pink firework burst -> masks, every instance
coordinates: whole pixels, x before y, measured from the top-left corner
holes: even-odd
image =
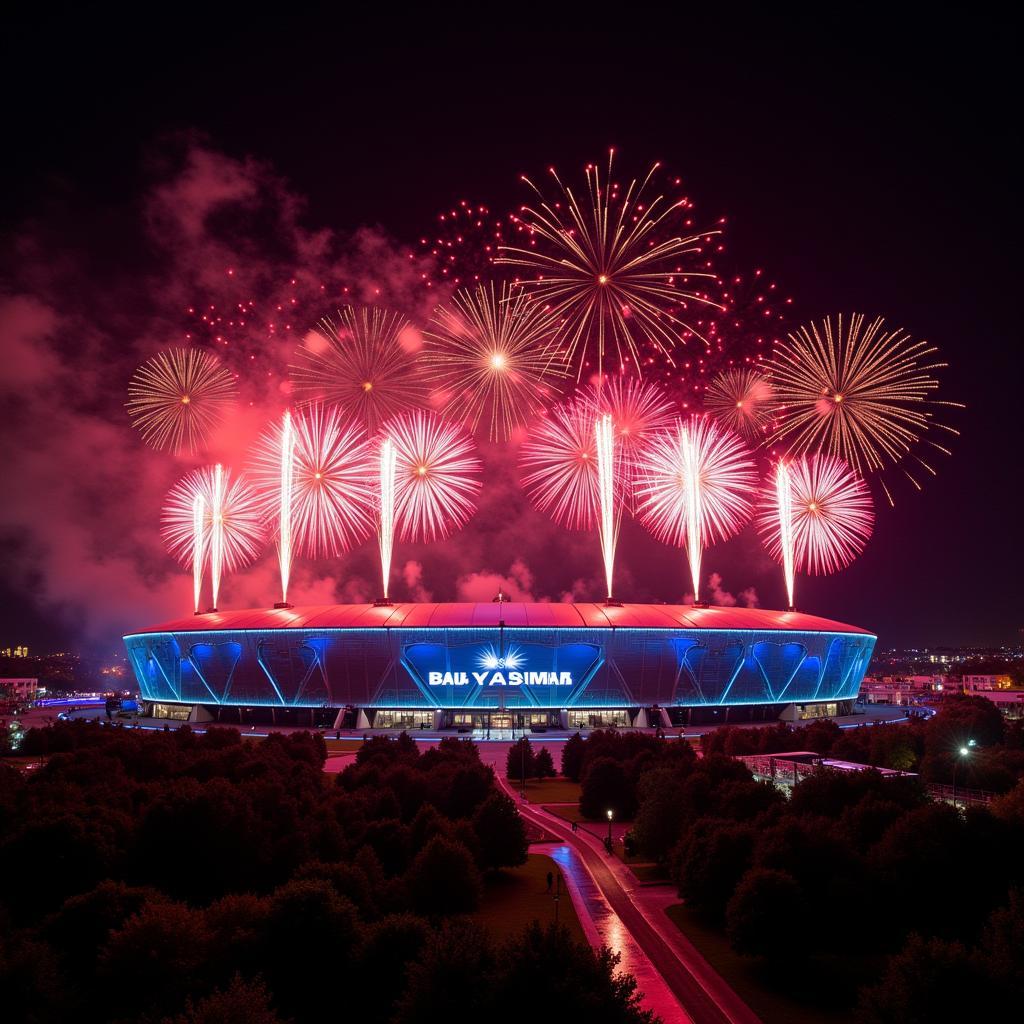
[[[787,530],[791,538],[794,571],[817,575],[827,575],[846,568],[863,550],[872,533],[874,521],[873,503],[869,489],[863,478],[844,461],[830,455],[816,454],[787,461],[789,484],[789,510],[774,481],[763,488],[757,519],[757,528],[771,557],[782,563],[785,558],[784,544]],[[788,510],[789,523],[785,523]]]
[[[761,443],[765,441],[771,427],[775,413],[774,393],[766,374],[757,369],[745,368],[735,368],[726,370],[717,375],[706,390],[704,401],[705,410],[715,417],[722,425],[740,434],[751,443]]]
[[[430,541],[442,539],[463,526],[475,512],[477,497],[481,488],[480,474],[482,468],[473,438],[459,426],[432,413],[414,411],[390,420],[382,429],[383,436],[391,440],[395,453],[395,517],[401,539]]]
[[[264,526],[257,494],[241,476],[232,476],[231,471],[219,465],[194,470],[181,479],[168,493],[162,515],[162,534],[168,550],[181,564],[193,570],[195,589],[195,604],[198,611],[203,575],[208,566],[211,575],[213,606],[217,605],[223,573],[237,571],[252,563],[260,555],[264,542]]]
[[[630,512],[635,512],[635,488],[640,466],[639,459],[645,443],[657,433],[670,427],[676,416],[676,404],[662,386],[633,376],[616,375],[600,380],[582,391],[579,396],[594,420],[609,414],[614,429],[615,467],[617,486]]]
[[[427,396],[415,355],[423,344],[420,334],[402,314],[377,307],[345,306],[338,311],[336,318],[325,317],[307,334],[291,368],[293,391],[297,401],[302,404],[320,402],[340,405],[348,415],[358,418],[372,434],[384,420],[422,404]]]
[[[292,414],[291,427],[292,463],[291,486],[291,529],[295,553],[314,558],[331,558],[339,556],[366,539],[373,531],[374,523],[369,495],[376,470],[371,446],[361,425],[345,418],[336,406],[312,405]],[[263,513],[277,532],[280,528],[281,504],[282,426],[279,422],[263,435],[253,453],[250,472],[257,485]]]
[[[652,437],[642,453],[637,493],[640,518],[655,536],[669,544],[686,547],[692,576],[695,598],[699,597],[701,553],[710,544],[726,539],[739,531],[752,515],[758,479],[751,454],[740,437],[720,428],[710,418],[693,416]]]
[[[520,449],[520,464],[523,485],[534,506],[568,529],[587,530],[594,527],[600,506],[599,473],[594,407],[585,399],[577,399],[555,407],[540,421]]]

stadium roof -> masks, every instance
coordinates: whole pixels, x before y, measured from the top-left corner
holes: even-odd
[[[544,628],[643,628],[650,629],[789,630],[801,632],[834,632],[873,635],[868,630],[804,613],[741,607],[635,604],[612,606],[596,603],[546,603],[490,602],[486,603],[399,603],[380,607],[369,604],[332,605],[269,609],[231,610],[203,613],[141,629],[132,634],[284,629],[447,628],[469,627]]]

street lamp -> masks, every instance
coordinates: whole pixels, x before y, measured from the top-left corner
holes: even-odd
[[[968,744],[959,748],[958,755],[954,760],[952,784],[952,796],[954,808],[957,808],[957,798],[956,787],[957,771],[960,761],[970,755],[971,749],[974,745],[975,741],[971,740]]]
[[[606,813],[608,821],[608,830],[606,842],[606,847],[610,853],[612,849],[612,828],[613,810],[609,808]]]

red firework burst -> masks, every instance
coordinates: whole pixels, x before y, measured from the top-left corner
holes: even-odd
[[[382,429],[382,435],[391,439],[395,450],[395,517],[401,538],[407,540],[441,540],[464,525],[476,510],[476,500],[481,488],[480,473],[482,468],[472,437],[459,426],[432,413],[415,411],[392,419]]]
[[[369,499],[376,468],[370,444],[361,425],[345,419],[338,408],[315,405],[293,413],[291,426],[293,451],[291,485],[291,527],[294,552],[316,558],[332,558],[344,553],[370,536],[375,524]],[[257,488],[264,516],[278,531],[281,512],[282,425],[278,423],[264,434],[253,452],[250,471]]]
[[[827,455],[819,454],[787,461],[790,486],[790,531],[795,571],[816,575],[827,575],[847,567],[863,550],[873,530],[874,514],[870,491],[863,478],[841,459]],[[758,530],[771,557],[780,563],[784,562],[783,539],[787,527],[783,522],[785,509],[780,508],[779,492],[774,480],[763,488],[756,522]]]
[[[306,337],[303,345],[296,353],[291,373],[295,397],[302,403],[321,402],[340,405],[346,414],[362,422],[372,434],[384,420],[422,404],[426,397],[426,389],[421,379],[415,356],[422,344],[419,333],[402,314],[376,307],[346,306],[339,310],[336,319],[324,318]]]
[[[750,443],[760,443],[764,441],[771,426],[775,409],[773,390],[765,375],[757,369],[737,369],[726,370],[716,376],[707,389],[704,400],[704,409],[724,426],[740,434]]]

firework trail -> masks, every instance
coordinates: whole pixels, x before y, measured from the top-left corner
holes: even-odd
[[[696,416],[676,423],[673,429],[656,434],[644,448],[642,477],[638,486],[640,516],[645,525],[660,539],[672,545],[686,547],[693,583],[694,602],[699,602],[700,570],[703,550],[711,544],[726,539],[739,531],[752,514],[757,477],[749,451],[737,435],[721,429],[709,418]]]
[[[297,350],[291,370],[293,393],[301,404],[321,402],[337,405],[362,422],[370,435],[376,432],[385,420],[423,404],[427,393],[419,373],[415,356],[422,343],[419,334],[406,318],[397,313],[376,307],[346,306],[338,311],[337,321],[325,317],[306,337],[303,346]]]
[[[264,540],[262,514],[256,493],[241,476],[236,477],[219,465],[194,470],[181,479],[168,494],[162,516],[162,534],[170,555],[193,572],[193,581],[201,583],[203,566],[208,564],[210,569],[213,607],[217,606],[222,579],[225,573],[237,571],[252,563],[260,554]]]
[[[795,586],[795,555],[793,529],[793,505],[792,482],[788,465],[783,461],[777,465],[775,487],[779,553],[782,561],[788,600],[788,607],[791,611],[795,606],[794,598]]]
[[[380,446],[379,488],[378,492],[379,510],[377,523],[382,575],[382,590],[384,603],[389,600],[389,584],[395,532],[395,508],[397,461],[397,453],[394,445],[390,438],[385,437]]]
[[[218,607],[219,593],[224,569],[225,529],[225,498],[223,466],[218,463],[214,468],[214,476],[211,507],[210,551],[212,606],[215,611]]]
[[[173,349],[158,354],[144,363],[134,374],[129,384],[126,408],[134,426],[139,429],[145,442],[156,449],[167,449],[175,453],[193,453],[205,446],[211,431],[219,425],[237,397],[235,377],[214,355],[197,349]]]
[[[872,533],[874,514],[870,491],[863,478],[842,460],[828,455],[815,455],[795,459],[776,469],[776,485],[763,488],[756,526],[772,558],[783,563],[791,606],[793,602],[793,574],[798,571],[816,575],[830,574],[845,568],[861,553]]]
[[[615,430],[612,418],[608,413],[595,421],[595,441],[598,469],[598,492],[600,513],[599,522],[599,534],[605,571],[607,601],[613,601],[613,578],[615,553],[621,517],[618,504],[615,499],[615,465],[616,459]]]
[[[929,429],[936,428],[955,435],[959,432],[934,420],[936,407],[961,405],[932,398],[939,384],[934,372],[947,364],[931,360],[937,350],[923,341],[914,342],[904,330],[887,330],[881,317],[865,325],[864,315],[856,314],[845,320],[841,315],[799,328],[777,349],[770,373],[781,416],[770,441],[784,440],[794,455],[818,451],[844,459],[858,474],[880,473],[888,466],[897,464],[919,490],[919,480],[901,464],[908,456],[934,476],[934,467],[912,451]],[[948,455],[948,449],[927,437],[923,442]],[[891,505],[893,496],[883,480],[878,478]]]
[[[278,532],[278,555],[281,586],[281,605],[287,605],[287,595],[293,556],[293,543],[292,518],[294,495],[295,457],[295,438],[290,411],[285,410],[282,420],[279,461]]]
[[[426,541],[441,540],[465,524],[476,510],[476,499],[481,487],[479,476],[482,468],[472,437],[456,424],[431,413],[415,411],[388,421],[382,432],[394,445],[395,469],[394,520],[402,540]]]
[[[258,486],[265,517],[275,525],[280,544],[287,528],[289,552],[315,558],[336,558],[364,540],[373,531],[373,519],[368,496],[373,475],[371,448],[360,425],[345,420],[338,408],[312,404],[268,431],[259,441],[251,458],[250,471]],[[286,489],[291,499],[285,503]]]
[[[548,416],[540,420],[520,449],[520,464],[523,486],[535,507],[563,527],[574,530],[589,530],[594,528],[600,508],[600,487],[594,410],[587,401],[574,400],[555,407]]]
[[[654,354],[672,361],[671,351],[685,335],[696,333],[688,307],[706,307],[713,301],[703,292],[694,290],[693,279],[714,280],[704,253],[716,231],[694,233],[686,212],[692,204],[686,198],[670,201],[660,194],[648,200],[647,193],[660,167],[655,163],[640,184],[635,178],[623,192],[613,178],[613,150],[604,177],[594,163],[585,167],[586,195],[581,199],[550,170],[561,195],[549,203],[536,185],[524,178],[537,195],[538,207],[524,206],[517,219],[527,229],[521,245],[499,245],[498,264],[523,268],[521,283],[561,321],[559,339],[568,361],[577,365],[577,380],[589,369],[602,374],[613,352],[623,370],[630,364],[641,370],[649,357],[641,348],[648,346]]]
[[[196,493],[193,499],[193,520],[191,560],[192,564],[194,595],[194,609],[196,614],[200,612],[202,585],[204,572],[205,549],[204,544],[204,524],[206,512],[206,506],[202,493]]]
[[[764,373],[757,369],[727,369],[716,376],[705,392],[704,407],[722,426],[738,433],[751,443],[762,443],[768,433],[774,416],[773,390]]]
[[[474,433],[485,420],[490,440],[505,440],[525,424],[557,394],[557,379],[568,376],[567,367],[549,346],[558,321],[539,304],[530,300],[521,290],[513,292],[504,284],[498,292],[492,284],[456,292],[449,304],[438,307],[425,334],[426,345],[422,358],[425,380],[434,387],[446,416],[457,410],[461,421]]]

